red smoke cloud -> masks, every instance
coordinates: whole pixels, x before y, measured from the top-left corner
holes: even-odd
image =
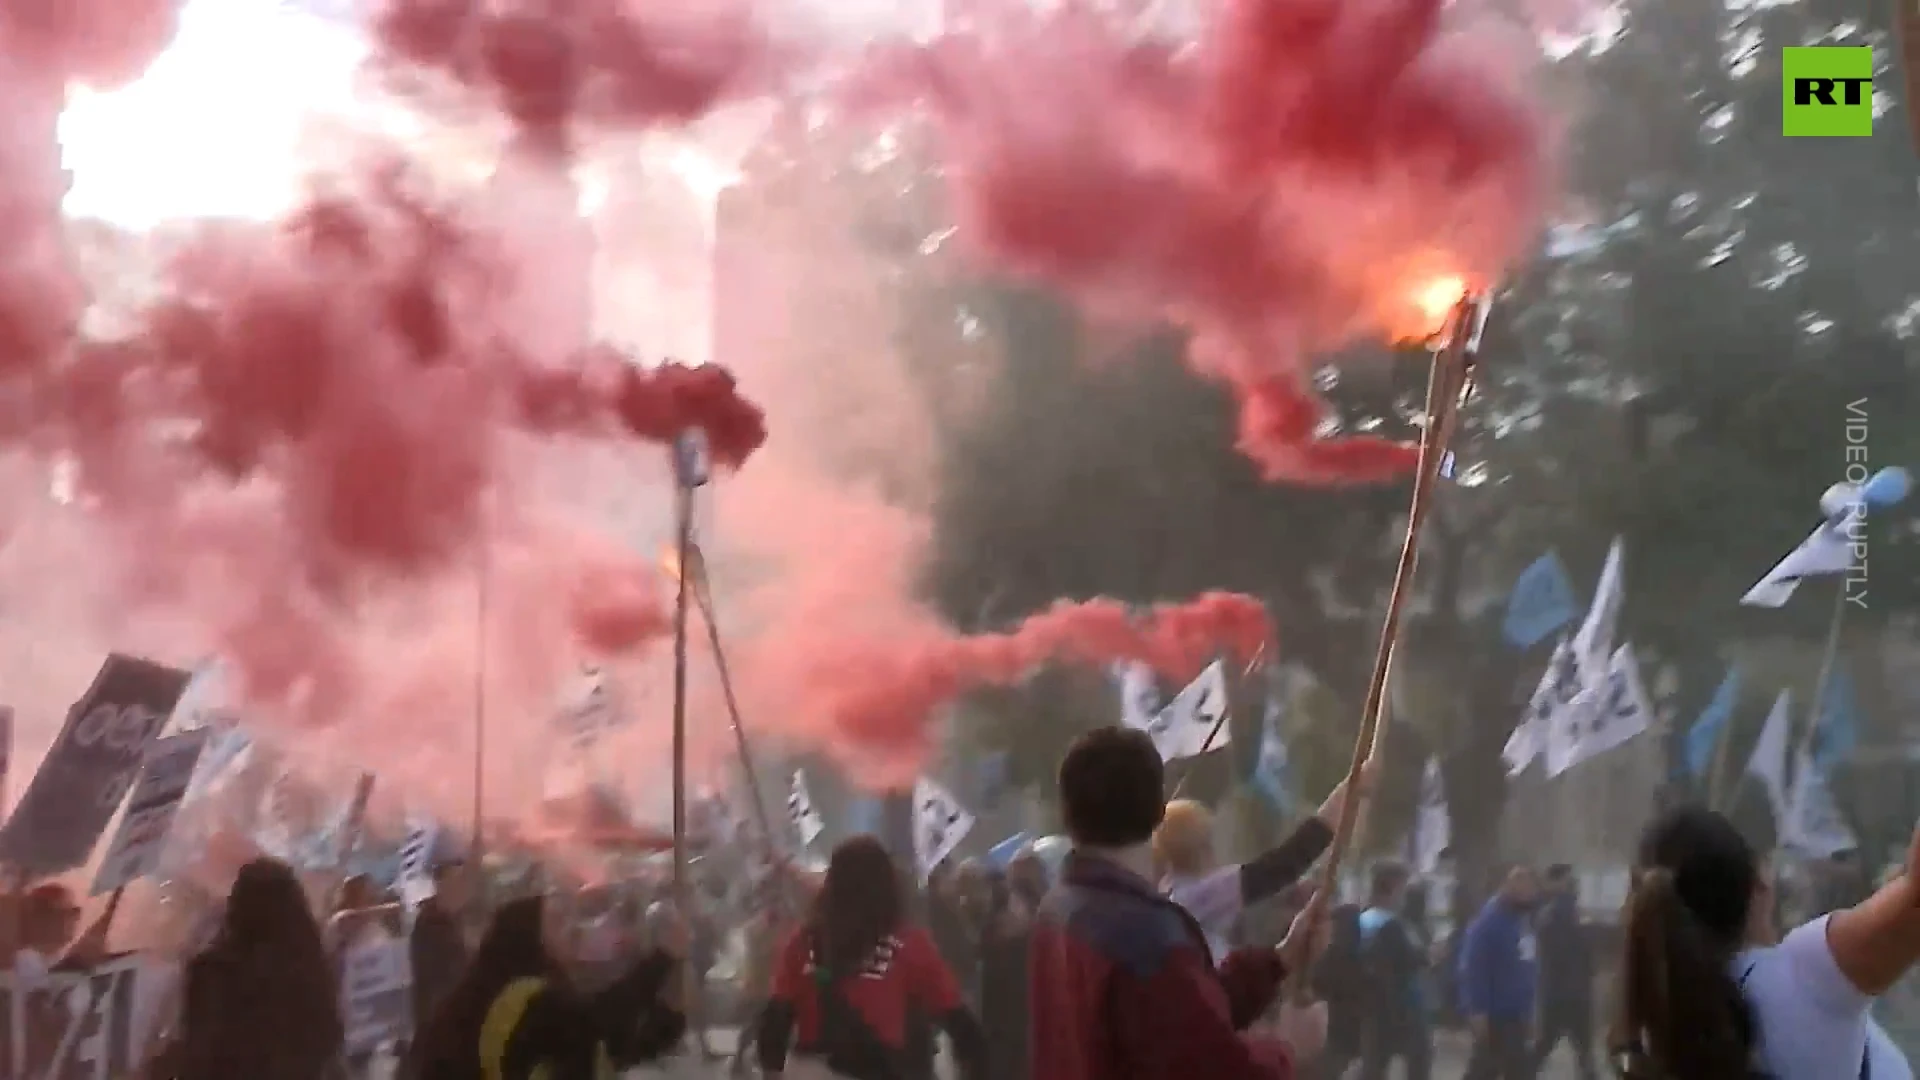
[[[372,22],[373,30],[386,67],[405,78],[425,71],[453,81],[503,114],[522,130],[561,144],[570,144],[573,126],[586,121],[620,129],[692,122],[748,87],[748,80],[772,64],[772,52],[755,19],[751,0],[530,0],[504,12],[484,0],[384,0]]]
[[[1242,401],[1241,447],[1271,479],[1318,482],[1383,480],[1413,463],[1410,451],[1366,436],[1316,444],[1320,411],[1306,387],[1313,357],[1361,335],[1417,336],[1433,329],[1420,287],[1441,275],[1490,282],[1533,238],[1549,184],[1545,127],[1512,63],[1481,30],[1442,26],[1442,0],[1223,0],[1193,50],[1139,37],[1121,17],[1069,0],[1043,14],[1031,3],[989,3],[968,32],[904,53],[859,89],[869,103],[915,94],[930,105],[944,129],[960,234],[996,264],[1069,290],[1100,312],[1137,320],[1144,311],[1190,327],[1194,368],[1231,384]]]
[[[934,711],[970,689],[1017,684],[1051,661],[1100,666],[1124,659],[1145,662],[1172,679],[1188,679],[1223,652],[1244,666],[1272,642],[1273,628],[1261,603],[1240,594],[1210,592],[1188,603],[1160,605],[1139,617],[1118,601],[1062,602],[1027,619],[1011,632],[968,636],[939,635],[922,642],[829,643],[822,648],[836,653],[832,661],[822,657],[812,666],[818,681],[798,689],[839,729],[838,733],[860,756],[883,763],[916,763],[925,756]]]
[[[365,648],[363,618],[400,624],[392,598],[422,593],[451,572],[464,579],[481,543],[531,551],[562,565],[528,566],[500,587],[512,600],[566,609],[561,619],[529,614],[497,637],[538,658],[521,682],[572,667],[571,648],[601,655],[626,653],[665,628],[662,599],[646,559],[611,557],[535,516],[514,469],[518,435],[665,445],[684,427],[704,428],[717,463],[738,468],[766,438],[764,418],[723,369],[667,364],[644,370],[601,350],[554,366],[509,347],[493,314],[519,267],[461,205],[427,195],[418,175],[388,155],[373,154],[283,222],[208,222],[169,236],[139,300],[116,300],[104,326],[78,333],[88,298],[71,262],[59,204],[65,189],[55,128],[69,81],[112,82],[136,75],[166,43],[177,24],[177,4],[0,2],[0,92],[10,104],[0,130],[0,425],[7,442],[74,462],[76,499],[116,538],[118,582],[120,615],[155,609],[194,613],[197,630],[238,665],[248,698],[320,724],[381,709],[370,693],[417,705],[414,693],[362,684],[396,655]],[[415,627],[410,640],[446,664],[449,644]],[[565,636],[542,646],[517,636],[532,626]]]
[[[425,197],[388,161],[276,226],[225,224],[189,235],[162,263],[154,298],[120,313],[107,340],[75,335],[87,299],[64,249],[57,122],[69,81],[111,84],[141,71],[172,34],[180,5],[162,0],[0,0],[0,375],[6,439],[79,462],[81,500],[118,528],[134,600],[208,611],[255,695],[301,700],[319,721],[356,710],[394,718],[443,710],[470,645],[452,619],[362,639],[352,629],[372,600],[451,574],[491,535],[517,560],[510,630],[494,646],[528,653],[514,679],[529,686],[559,664],[551,637],[564,631],[588,649],[624,649],[660,630],[658,596],[638,570],[525,513],[509,459],[520,435],[661,441],[688,424],[704,427],[720,462],[738,466],[765,437],[765,421],[718,368],[638,370],[595,352],[553,364],[513,354],[493,321],[516,265],[465,212]],[[1195,51],[1136,41],[1081,3],[1041,16],[1029,5],[905,56],[867,86],[889,110],[923,99],[942,121],[961,232],[1000,267],[1064,286],[1099,311],[1172,318],[1194,329],[1193,363],[1242,395],[1242,446],[1275,479],[1374,479],[1405,466],[1403,449],[1368,439],[1319,444],[1305,358],[1360,332],[1406,326],[1412,286],[1437,272],[1491,278],[1528,237],[1544,184],[1541,126],[1508,73],[1468,34],[1440,29],[1437,0],[1227,0]],[[486,14],[477,0],[387,0],[375,16],[376,63],[424,109],[441,109],[449,83],[534,137],[528,150],[563,153],[595,126],[633,129],[684,123],[784,72],[746,0],[531,0],[509,18]],[[1268,635],[1264,614],[1245,598],[1210,598],[1136,625],[1110,602],[1057,608],[1010,634],[962,639],[927,626],[899,636],[819,635],[791,691],[834,737],[895,760],[923,747],[927,713],[967,687],[1018,679],[1036,663],[1140,657],[1171,673]],[[369,702],[354,681],[380,647],[417,643],[412,662],[433,681]],[[530,168],[566,165],[530,152]],[[436,613],[464,601],[435,594]]]

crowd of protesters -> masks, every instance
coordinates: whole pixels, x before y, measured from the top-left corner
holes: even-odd
[[[1060,763],[1056,795],[1071,850],[1053,867],[1028,850],[1000,869],[976,862],[937,868],[921,889],[871,836],[840,843],[820,875],[782,866],[755,887],[741,922],[743,1031],[730,1072],[776,1079],[933,1080],[942,1035],[964,1080],[1281,1080],[1431,1076],[1437,1027],[1455,1020],[1470,1044],[1466,1080],[1531,1079],[1564,1043],[1587,1079],[1603,1053],[1630,1080],[1908,1080],[1912,1070],[1866,1011],[1920,955],[1920,832],[1905,869],[1868,897],[1777,935],[1769,865],[1722,816],[1699,808],[1669,811],[1647,829],[1618,947],[1603,945],[1583,919],[1572,868],[1507,867],[1486,903],[1450,934],[1436,932],[1423,885],[1399,862],[1374,863],[1362,902],[1332,905],[1302,880],[1328,845],[1347,793],[1344,786],[1271,850],[1242,863],[1222,864],[1205,807],[1165,798],[1164,764],[1146,735],[1116,727],[1083,735]],[[318,905],[288,865],[263,857],[242,867],[213,923],[193,936],[182,978],[143,1067],[150,1080],[331,1080],[368,1074],[368,1060],[347,1057],[341,998],[343,956],[370,927],[406,941],[411,974],[411,1035],[389,1049],[411,1080],[605,1080],[687,1044],[690,989],[700,992],[717,933],[665,903],[619,888],[484,897],[476,867],[450,860],[435,867],[432,893],[410,908],[356,878]],[[65,968],[85,968],[105,956],[105,917],[83,931],[80,907],[65,886],[45,883],[3,902],[6,953],[26,1024],[58,1022],[31,992]],[[1619,990],[1612,1031],[1595,1038],[1597,958],[1616,950]]]

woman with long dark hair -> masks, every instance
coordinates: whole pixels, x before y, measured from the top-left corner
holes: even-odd
[[[678,1043],[686,1027],[673,976],[687,949],[685,928],[670,915],[661,919],[655,949],[611,985],[589,997],[577,993],[550,948],[550,928],[543,898],[531,897],[506,903],[495,913],[468,966],[425,1029],[419,1053],[419,1080],[609,1080],[621,1069],[659,1058]]]
[[[174,1080],[320,1080],[339,1067],[344,1035],[333,970],[323,946],[320,929],[299,881],[287,864],[263,857],[243,865],[228,896],[223,919],[211,944],[187,965],[177,1034],[149,1069],[149,1077]]]
[[[914,1032],[930,1019],[947,1031],[966,1077],[984,1078],[984,1040],[979,1024],[962,1002],[956,982],[927,931],[905,922],[903,892],[897,868],[883,846],[873,837],[860,835],[835,848],[808,921],[790,936],[781,949],[760,1040],[760,1064],[768,1080],[781,1080],[793,1046],[809,1066],[849,1080],[931,1080],[931,1063],[914,1053]]]
[[[1626,920],[1620,1010],[1611,1042],[1624,1075],[1635,1080],[1886,1080],[1912,1080],[1907,1060],[1867,1015],[1872,1002],[1920,959],[1920,830],[1911,840],[1904,873],[1857,906],[1814,919],[1775,942],[1772,888],[1762,859],[1725,817],[1702,807],[1680,807],[1661,816],[1643,834]]]

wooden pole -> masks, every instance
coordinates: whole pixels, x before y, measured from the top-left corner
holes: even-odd
[[[490,639],[489,629],[491,580],[491,536],[484,529],[478,540],[476,555],[476,627],[474,636],[472,746],[471,860],[477,871],[484,858],[483,823],[485,792],[487,668]]]
[[[703,554],[697,544],[689,542],[687,551],[691,562],[681,562],[680,576],[691,579],[694,599],[705,624],[719,682],[756,819],[766,841],[770,855],[776,855],[782,846],[771,824],[746,730],[743,721],[715,613],[710,581]]]
[[[1716,739],[1714,756],[1710,769],[1707,796],[1708,809],[1720,810],[1724,793],[1724,788],[1727,781],[1726,769],[1730,758],[1732,727],[1730,715],[1721,725],[1721,731]]]
[[[1346,781],[1347,791],[1322,868],[1318,894],[1326,904],[1337,892],[1341,864],[1351,843],[1363,801],[1358,792],[1360,774],[1378,747],[1382,728],[1380,722],[1391,663],[1417,559],[1419,540],[1461,399],[1470,388],[1470,369],[1486,313],[1486,298],[1466,296],[1456,306],[1444,332],[1445,340],[1431,360],[1415,481],[1401,553],[1398,560]],[[1296,995],[1305,988],[1305,971],[1292,976]]]
[[[679,918],[690,921],[693,916],[687,842],[687,737],[686,722],[687,688],[688,620],[691,597],[691,578],[687,568],[693,541],[693,487],[683,475],[676,481],[676,550],[679,568],[673,621],[674,643],[673,663],[672,754],[673,891]],[[683,1000],[692,1028],[699,1030],[697,1018],[699,994],[691,961],[681,964]]]

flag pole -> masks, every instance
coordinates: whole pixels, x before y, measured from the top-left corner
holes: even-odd
[[[715,613],[710,580],[702,551],[696,543],[690,543],[687,550],[691,561],[681,563],[681,574],[691,578],[694,601],[705,624],[721,690],[757,821],[765,838],[770,855],[776,854],[781,846],[771,825],[748,737],[743,721]]]
[[[1341,866],[1352,839],[1364,800],[1358,791],[1360,774],[1379,747],[1385,690],[1417,559],[1419,541],[1459,406],[1472,389],[1472,372],[1489,308],[1489,298],[1485,293],[1463,295],[1455,305],[1431,358],[1416,473],[1402,548],[1397,563],[1345,784],[1348,795],[1342,802],[1320,876],[1318,895],[1325,904],[1336,894]],[[1296,995],[1305,991],[1305,971],[1291,975]]]
[[[1844,574],[1838,576],[1835,600],[1814,688],[1810,721],[1802,737],[1800,751],[1803,756],[1811,750],[1819,730],[1822,710],[1834,671],[1843,630],[1848,593],[1848,579]]]
[[[684,572],[678,575],[673,623],[672,786],[672,824],[674,847],[673,881],[677,900],[684,905],[688,889],[686,830],[686,760],[687,744],[686,721],[688,624],[691,593],[684,569],[692,543],[693,493],[689,485],[681,483],[676,485],[676,551]]]
[[[1836,596],[1814,688],[1810,719],[1799,741],[1796,751],[1787,767],[1794,771],[1787,781],[1787,813],[1790,817],[1796,815],[1795,792],[1800,780],[1798,773],[1803,761],[1812,768],[1811,752],[1819,730],[1823,705],[1836,664],[1843,628],[1848,595],[1848,578],[1842,573],[1836,585]],[[1775,865],[1786,852],[1787,821],[1776,828]]]
[[[474,639],[472,740],[471,819],[471,860],[477,872],[484,859],[483,827],[487,715],[486,710],[492,551],[492,534],[483,526],[477,544],[475,558],[476,582],[476,625]]]
[[[1709,809],[1719,809],[1727,780],[1726,772],[1731,757],[1732,725],[1730,715],[1727,720],[1722,721],[1720,732],[1716,740],[1715,751],[1708,782],[1707,803]]]
[[[675,497],[677,582],[673,622],[672,782],[673,898],[680,920],[692,920],[693,914],[687,835],[687,731],[688,619],[692,593],[690,576],[686,570],[693,544],[695,490],[707,480],[707,448],[703,429],[693,428],[682,432],[675,440],[672,456]],[[702,989],[690,963],[680,964],[682,1007],[704,1051],[706,1047]]]

